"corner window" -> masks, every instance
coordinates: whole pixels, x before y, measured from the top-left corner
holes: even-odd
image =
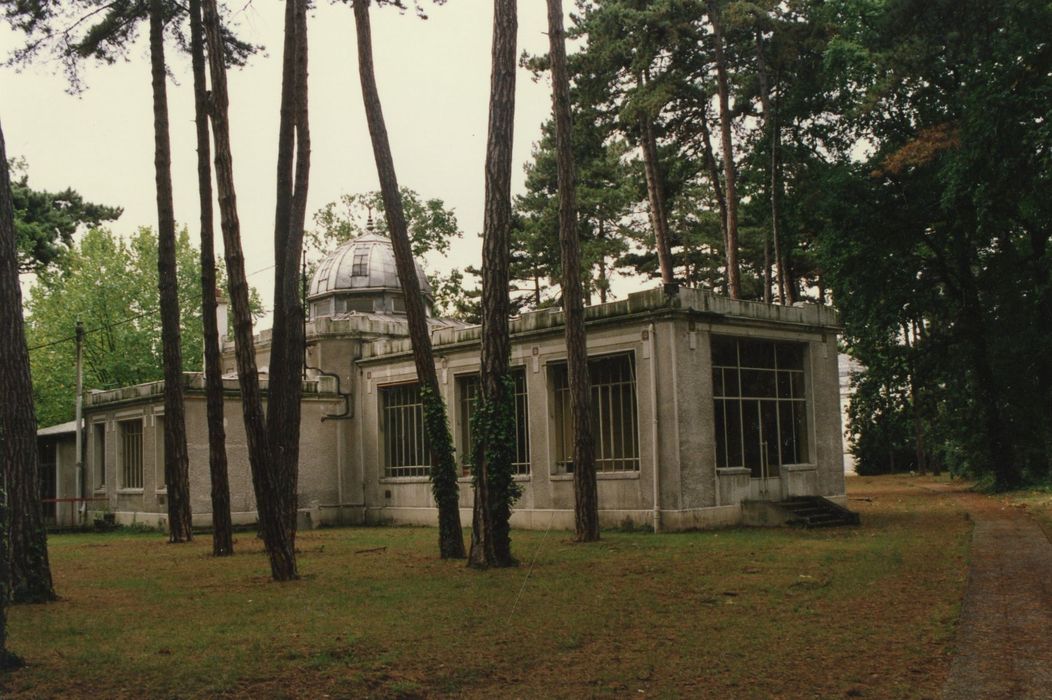
[[[522,367],[510,369],[514,385],[514,402],[515,452],[512,466],[514,475],[530,475],[529,422],[525,371]],[[462,453],[461,457],[462,473],[466,476],[470,474],[473,460],[471,422],[477,406],[481,391],[480,374],[473,374],[457,377],[457,384],[460,410],[458,427]]]
[[[141,418],[117,422],[119,439],[119,463],[121,479],[119,486],[123,489],[141,489],[143,485],[143,422]]]
[[[711,341],[713,372],[713,396],[715,412],[716,463],[718,467],[745,467],[750,469],[754,478],[762,478],[769,468],[786,464],[806,463],[808,459],[807,409],[805,392],[804,347],[802,343],[778,342],[720,336],[713,336]]]
[[[412,383],[379,388],[382,440],[384,455],[384,477],[428,476],[430,472],[431,456],[424,423],[422,402],[418,383]]]
[[[589,359],[589,369],[591,384],[591,421],[595,447],[597,472],[615,472],[638,471],[640,467],[635,373],[633,356],[628,353]],[[555,473],[573,473],[573,428],[567,367],[564,362],[551,366],[551,379],[554,392],[554,433],[556,449]]]

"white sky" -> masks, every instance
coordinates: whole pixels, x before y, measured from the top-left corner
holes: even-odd
[[[431,17],[425,22],[391,8],[373,9],[372,22],[377,78],[400,183],[427,197],[439,197],[455,210],[465,235],[446,259],[426,259],[429,270],[480,264],[484,160],[489,81],[492,3],[487,0],[452,0],[441,7],[425,6]],[[111,228],[125,235],[141,225],[156,226],[150,81],[145,27],[127,62],[84,70],[86,91],[76,98],[65,93],[66,81],[57,65],[36,65],[20,73],[0,67],[0,114],[9,155],[27,159],[31,186],[55,191],[71,185],[91,201],[124,207],[124,214]],[[342,194],[379,189],[359,88],[352,12],[346,5],[320,2],[309,21],[312,160],[307,217]],[[277,0],[256,0],[241,10],[242,39],[266,46],[267,54],[254,57],[246,68],[229,74],[234,167],[247,270],[251,273],[273,264],[272,240],[283,4]],[[196,240],[198,215],[193,99],[189,60],[168,47],[168,61],[177,82],[168,84],[176,216]],[[551,107],[548,81],[534,82],[528,72],[519,68],[517,83],[513,192],[522,192],[525,165]],[[537,54],[547,50],[545,1],[519,0],[518,50]],[[268,306],[272,295],[272,270],[250,276]],[[0,27],[0,55],[7,56],[21,37]]]

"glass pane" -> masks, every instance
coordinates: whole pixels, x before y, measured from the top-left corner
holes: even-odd
[[[775,361],[774,344],[768,341],[749,340],[741,339],[739,345],[741,356],[741,366],[753,368],[775,368]]]
[[[712,365],[735,366],[738,364],[737,357],[737,342],[734,338],[730,338],[725,336],[713,335],[711,341]]]
[[[728,368],[723,370],[724,390],[724,395],[730,397],[738,397],[742,395],[740,389],[739,372],[737,368]]]
[[[762,401],[760,406],[762,429],[762,443],[763,453],[769,467],[769,476],[778,476],[776,467],[781,463],[779,453],[777,401]]]
[[[713,396],[724,396],[723,376],[724,370],[720,368],[713,368]]]
[[[725,405],[725,401],[715,401],[715,428],[716,450],[716,467],[722,468],[727,466],[726,449],[726,445],[727,441],[726,436]]]
[[[773,398],[776,396],[775,385],[775,373],[771,371],[761,370],[749,370],[741,370],[742,396],[762,398]]]
[[[787,398],[792,396],[791,380],[792,374],[784,371],[780,371],[777,373],[778,381],[777,389],[779,398]]]
[[[795,435],[796,428],[792,402],[779,402],[779,416],[781,429],[780,440],[781,464],[796,464],[800,462],[797,453],[797,445]]]
[[[761,438],[759,402],[754,400],[743,400],[741,404],[743,425],[742,424],[744,466],[750,469],[754,478],[762,477],[761,462],[762,457],[761,446]]]
[[[794,432],[797,448],[797,460],[801,463],[806,463],[810,462],[810,458],[808,448],[808,433],[806,413],[806,404],[802,401],[793,401],[794,425],[795,427]]]
[[[804,345],[801,343],[786,343],[777,343],[777,353],[778,367],[781,369],[803,370],[803,355]]]
[[[728,400],[722,402],[725,407],[725,417],[727,429],[727,467],[739,467],[744,466],[742,447],[742,439],[741,400]]]

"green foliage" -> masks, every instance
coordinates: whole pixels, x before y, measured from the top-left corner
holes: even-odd
[[[475,479],[479,477],[478,471],[485,464],[491,506],[497,522],[506,525],[513,505],[522,494],[521,486],[514,481],[515,437],[515,389],[514,380],[509,372],[501,382],[501,392],[496,401],[488,401],[484,391],[480,391],[477,404],[472,414],[471,423],[472,444],[469,449],[472,455],[472,472]]]
[[[458,469],[455,458],[452,437],[449,431],[447,415],[444,401],[427,384],[421,384],[420,393],[423,409],[425,430],[433,459],[430,474],[433,495],[437,503],[457,502],[459,498]]]
[[[71,188],[55,193],[33,189],[29,186],[27,169],[23,160],[10,163],[11,170],[17,176],[12,181],[12,197],[14,209],[16,238],[19,258],[19,267],[22,272],[34,272],[59,260],[72,244],[74,234],[85,227],[100,226],[103,222],[116,220],[122,213],[122,208],[85,202],[80,194]]]
[[[157,241],[152,229],[142,227],[127,241],[103,229],[93,229],[69,250],[58,265],[42,270],[28,294],[26,327],[38,420],[43,427],[73,418],[75,389],[75,349],[72,337],[78,318],[85,326],[84,361],[85,391],[137,384],[162,379],[162,355],[157,280]],[[176,241],[184,371],[200,371],[203,352],[199,255],[184,229]]]

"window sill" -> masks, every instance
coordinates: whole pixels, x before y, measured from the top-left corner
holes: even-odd
[[[788,472],[809,471],[813,471],[817,470],[817,464],[790,464],[788,465],[782,465],[781,469]]]
[[[513,475],[513,482],[529,482],[533,479],[531,474],[523,474],[521,475]],[[469,475],[467,476],[462,476],[458,477],[458,483],[466,483],[470,484],[474,478]]]
[[[398,484],[421,483],[430,483],[430,477],[426,476],[406,476],[402,477],[379,477],[379,483],[384,484]]]
[[[118,488],[116,491],[118,495],[140,495],[144,493],[144,488]]]
[[[641,474],[637,471],[626,471],[624,472],[597,472],[596,475],[597,480],[638,480]],[[549,477],[550,481],[573,481],[573,474],[551,474]]]

